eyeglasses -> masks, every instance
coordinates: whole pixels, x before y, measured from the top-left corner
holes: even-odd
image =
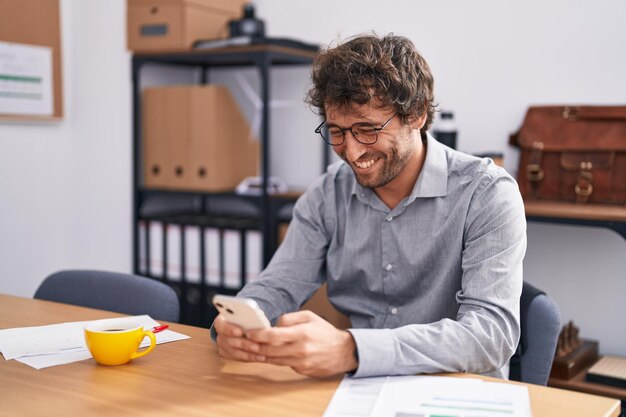
[[[330,145],[335,146],[342,145],[345,141],[346,131],[350,131],[355,139],[362,144],[369,145],[376,143],[378,138],[378,132],[385,128],[398,113],[394,113],[387,121],[383,123],[381,127],[376,127],[370,123],[362,122],[356,123],[347,128],[343,128],[333,125],[327,125],[325,120],[315,129],[315,133],[320,134],[324,141]]]

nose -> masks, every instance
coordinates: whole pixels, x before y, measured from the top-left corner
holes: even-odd
[[[367,145],[363,144],[356,139],[350,129],[345,132],[345,141],[344,143],[346,156],[349,161],[355,161],[359,159],[367,150]]]

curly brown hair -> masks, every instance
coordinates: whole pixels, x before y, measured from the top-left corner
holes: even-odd
[[[401,120],[406,123],[409,117],[418,117],[426,113],[427,117],[423,130],[427,131],[432,122],[435,108],[434,99],[434,81],[429,66],[410,40],[405,37],[389,34],[382,37],[374,35],[361,35],[335,47],[322,50],[316,55],[312,69],[313,86],[307,94],[306,102],[315,107],[320,115],[326,116],[325,105],[342,109],[349,109],[352,104],[363,105],[369,103],[373,98],[377,98],[382,106],[394,108]]]

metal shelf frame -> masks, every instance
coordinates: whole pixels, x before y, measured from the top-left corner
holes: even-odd
[[[137,54],[132,56],[132,100],[133,124],[132,210],[133,270],[135,274],[140,274],[140,222],[160,221],[166,230],[168,224],[179,224],[183,229],[187,225],[198,225],[196,220],[187,221],[184,216],[165,216],[161,218],[151,218],[142,215],[141,208],[146,198],[152,195],[165,195],[192,196],[200,202],[198,212],[184,214],[205,216],[205,220],[199,223],[201,227],[211,224],[210,217],[211,213],[206,210],[206,200],[213,197],[228,196],[236,197],[253,204],[261,213],[260,218],[252,219],[252,226],[248,225],[240,228],[243,235],[247,229],[260,229],[262,233],[262,255],[263,267],[268,264],[278,245],[278,224],[277,213],[280,208],[296,199],[292,196],[273,196],[267,193],[267,185],[270,173],[270,71],[272,67],[310,65],[313,61],[314,53],[310,51],[271,45],[255,45],[250,46],[188,51],[189,52]],[[142,120],[141,83],[142,69],[146,66],[176,66],[200,70],[200,84],[208,84],[208,70],[212,68],[237,67],[252,67],[258,69],[259,73],[262,108],[260,136],[261,146],[261,175],[262,181],[261,194],[257,196],[243,196],[232,193],[210,193],[144,189],[142,182]],[[206,298],[211,290],[204,280],[204,259],[202,259],[202,278],[199,292],[202,299],[199,314],[206,318]],[[185,282],[184,270],[181,282],[176,283],[167,282],[177,289],[183,302],[187,291],[195,285]],[[191,320],[192,313],[186,314],[182,310],[182,320],[190,323],[202,325],[207,323]],[[324,164],[328,163],[328,152],[325,147],[323,156]],[[185,255],[184,238],[181,245],[181,260]],[[149,239],[146,239],[146,251],[149,255]],[[216,288],[226,293],[233,289]],[[245,238],[240,249],[245,252]],[[165,271],[163,281],[167,279]],[[233,229],[240,229],[236,224]],[[243,264],[242,271],[246,270]],[[202,239],[200,243],[204,247]]]

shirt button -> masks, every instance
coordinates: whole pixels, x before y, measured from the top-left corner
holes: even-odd
[[[387,216],[386,218],[386,222],[387,221],[389,222],[393,220],[393,216]]]
[[[392,315],[396,315],[398,313],[398,309],[396,307],[392,307],[390,311]]]
[[[385,267],[385,270],[388,271],[389,271],[393,268],[391,264],[387,264]]]

